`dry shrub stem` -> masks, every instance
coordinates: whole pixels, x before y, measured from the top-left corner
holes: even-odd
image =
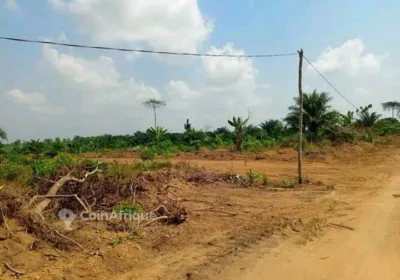
[[[5,267],[7,268],[18,275],[23,275],[24,273],[24,272],[17,270],[12,267],[7,263],[5,263]]]
[[[86,249],[84,247],[74,240],[62,234],[56,230],[54,230],[55,233],[64,238],[73,243],[83,250],[85,253],[86,251]]]
[[[7,220],[3,212],[2,207],[0,207],[1,214],[4,222],[4,224],[7,230],[7,239],[11,238],[10,237],[10,233],[12,235],[14,235],[14,234],[10,229],[8,225]]]

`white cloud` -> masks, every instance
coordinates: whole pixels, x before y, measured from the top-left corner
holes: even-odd
[[[16,11],[17,9],[17,1],[15,0],[4,0],[3,7],[4,7],[9,10],[12,11]]]
[[[25,107],[34,112],[48,114],[61,114],[65,113],[65,109],[48,101],[46,97],[42,94],[37,92],[29,93],[24,93],[21,89],[15,88],[10,90],[5,93],[6,98],[12,102]]]
[[[258,74],[258,70],[253,66],[253,62],[251,59],[242,57],[241,58],[221,57],[217,58],[213,57],[203,57],[203,65],[210,84],[217,87],[235,85],[235,86],[242,85],[246,86],[253,85]],[[230,43],[219,49],[213,46],[208,53],[218,55],[243,55],[246,53],[242,50],[236,49],[232,43]]]
[[[362,73],[370,72],[375,73],[379,71],[381,67],[381,63],[384,57],[370,53],[364,53],[365,47],[361,39],[356,38],[344,42],[341,46],[334,48],[330,46],[326,48],[313,64],[319,71],[324,73],[337,71],[341,72],[344,71],[351,75],[356,75]],[[310,71],[314,71],[309,64],[308,68]]]
[[[258,106],[263,102],[267,100],[265,93],[262,95],[256,93],[256,89],[266,89],[266,84],[257,85],[257,80],[259,72],[257,68],[253,64],[253,59],[244,57],[236,58],[229,58],[221,57],[217,58],[207,57],[203,57],[203,70],[205,74],[206,86],[203,90],[208,98],[217,98],[219,102],[226,108],[233,110],[244,111],[251,107]],[[245,54],[244,50],[238,49],[230,42],[221,48],[212,47],[209,53],[214,54],[243,55]]]
[[[47,101],[45,96],[41,94],[36,92],[32,93],[25,93],[19,89],[12,89],[7,92],[6,93],[6,97],[10,100],[16,103],[29,106],[37,106],[44,105]]]
[[[210,21],[206,21],[199,8],[197,0],[142,1],[140,0],[122,0],[116,1],[94,0],[72,0],[68,1],[60,0],[49,0],[49,2],[55,10],[64,12],[72,16],[77,20],[81,32],[99,43],[105,44],[126,43],[130,44],[135,43],[147,43],[151,48],[173,51],[183,51],[192,52],[197,51],[203,42],[207,40],[213,29],[213,23]]]
[[[61,9],[65,8],[65,4],[64,0],[48,0],[51,5],[53,8],[53,9],[57,10],[61,10]]]
[[[262,117],[262,112],[260,109],[256,114],[255,110],[261,106],[265,106],[271,100],[267,96],[266,92],[270,87],[267,83],[257,84],[258,72],[251,58],[226,58],[220,57],[216,58],[208,57],[203,57],[201,61],[201,74],[196,74],[195,83],[190,83],[182,80],[176,81],[172,80],[165,88],[169,98],[168,103],[168,108],[172,110],[179,110],[181,115],[187,115],[194,123],[211,124],[217,126],[226,124],[226,120],[234,115],[247,115],[247,109],[251,109],[255,113],[253,120],[256,124]],[[241,55],[245,54],[244,50],[238,49],[232,44],[228,44],[220,48],[216,47],[211,47],[208,53],[213,54],[220,54]]]
[[[60,73],[75,83],[90,89],[105,89],[117,86],[118,84],[119,74],[116,69],[113,61],[110,57],[102,56],[98,60],[91,61],[84,58],[75,57],[71,55],[60,53],[55,49],[48,46],[43,46],[43,58],[55,69]]]
[[[367,96],[371,94],[371,90],[370,89],[362,88],[355,88],[355,92],[358,94]]]
[[[199,96],[200,94],[198,91],[191,89],[187,83],[183,81],[175,81],[171,80],[168,85],[167,84],[166,90],[168,94],[171,98],[175,98],[179,99],[180,98],[187,99],[193,97]]]
[[[135,80],[133,77],[126,80],[122,79],[112,58],[105,56],[101,56],[93,59],[89,59],[59,52],[57,49],[44,45],[42,53],[42,60],[49,65],[55,70],[65,83],[64,87],[74,87],[76,91],[81,93],[82,108],[82,112],[100,114],[103,108],[109,106],[123,106],[122,110],[128,108],[130,110],[148,98],[161,98],[157,89],[146,85],[145,83]]]

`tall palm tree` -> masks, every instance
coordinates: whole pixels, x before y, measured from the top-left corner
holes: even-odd
[[[361,107],[355,111],[358,113],[359,117],[356,121],[356,123],[358,126],[367,127],[371,127],[380,119],[381,115],[376,113],[377,112],[372,112],[368,111],[372,108],[372,104],[367,105],[369,106]]]
[[[241,151],[243,148],[244,139],[247,131],[247,124],[249,120],[249,117],[245,119],[244,119],[240,117],[233,117],[233,119],[232,120],[228,120],[228,124],[234,127],[235,137],[235,141],[236,149],[237,151]]]
[[[397,111],[397,115],[400,116],[400,102],[394,101],[390,101],[381,104],[384,111],[392,111],[392,118],[395,118],[395,111]]]
[[[315,89],[312,93],[305,93],[303,100],[303,125],[304,129],[308,136],[308,138],[312,139],[316,137],[324,126],[335,124],[338,122],[338,118],[339,114],[334,110],[330,104],[332,99],[327,92],[322,92],[318,93]],[[294,100],[297,105],[290,106],[288,114],[284,120],[287,124],[287,127],[292,131],[298,131],[299,121],[299,98],[295,96]]]

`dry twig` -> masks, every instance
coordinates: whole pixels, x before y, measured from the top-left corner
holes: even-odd
[[[332,223],[327,224],[329,225],[339,227],[347,229],[354,231],[355,229],[351,227],[340,224]]]
[[[18,275],[23,275],[24,273],[24,272],[17,270],[13,268],[7,263],[5,263],[6,268],[7,268]]]
[[[211,212],[220,213],[226,214],[230,216],[237,216],[238,214],[239,213],[235,213],[227,212],[222,210],[218,210],[211,208],[207,209],[203,209],[193,210],[191,211],[207,211]]]
[[[0,207],[1,214],[4,222],[4,224],[7,230],[7,239],[11,238],[10,237],[10,234],[14,236],[14,234],[10,229],[7,222],[6,218],[3,212],[2,207]]]
[[[151,224],[156,221],[160,220],[164,220],[170,218],[167,216],[161,216],[159,217],[158,217],[144,224],[142,227],[145,227]]]
[[[55,233],[64,238],[68,240],[73,243],[79,247],[85,252],[86,252],[86,249],[84,247],[74,240],[62,234],[56,230],[55,229]]]

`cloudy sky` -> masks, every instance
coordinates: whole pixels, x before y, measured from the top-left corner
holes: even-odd
[[[17,37],[75,43],[178,52],[194,52],[218,54],[261,54],[292,53],[303,47],[305,56],[356,106],[372,103],[377,111],[381,111],[380,102],[399,99],[400,43],[399,1],[355,0],[298,1],[294,0],[275,1],[255,0],[167,0],[0,0],[0,36]],[[207,127],[215,128],[227,125],[227,119],[235,115],[245,116],[250,109],[253,124],[271,118],[283,118],[297,93],[297,56],[250,59],[244,58],[216,58],[182,57],[81,49],[4,41],[0,41],[0,125],[8,134],[11,141],[18,139],[68,137],[107,134],[131,134],[137,130],[143,130],[152,125],[152,112],[141,105],[148,98],[164,99],[168,105],[158,111],[159,124],[171,131],[181,131],[187,117],[198,130]],[[304,69],[304,92],[316,89],[330,92],[334,98],[334,107],[343,112],[353,108],[331,89],[305,62]]]

